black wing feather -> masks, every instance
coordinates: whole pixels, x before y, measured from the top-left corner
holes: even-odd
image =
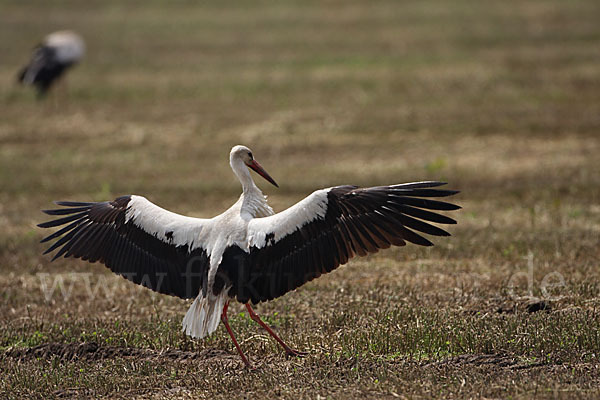
[[[39,224],[43,229],[69,224],[43,239],[42,243],[58,238],[43,254],[47,254],[59,248],[52,261],[62,256],[78,258],[92,262],[99,261],[103,263],[114,272],[123,276],[137,284],[140,284],[160,293],[186,298],[195,298],[202,289],[208,274],[209,260],[205,251],[200,248],[190,251],[187,245],[179,246],[164,242],[136,225],[132,221],[126,222],[126,213],[131,197],[123,196],[111,202],[81,202],[59,201],[54,203],[65,208],[42,211],[47,214],[61,216],[60,218]]]
[[[341,186],[330,189],[327,195],[327,210],[324,216],[307,223],[278,241],[267,241],[263,247],[250,247],[250,254],[237,266],[245,272],[233,281],[229,294],[241,302],[251,301],[255,303],[275,298],[345,263],[355,255],[365,255],[393,245],[402,246],[409,242],[423,246],[433,246],[432,242],[422,235],[446,236],[450,234],[430,223],[455,224],[455,220],[430,210],[456,211],[460,206],[430,198],[451,196],[459,192],[452,190],[431,189],[444,185],[443,182],[428,181],[398,185],[367,188],[358,188],[354,186]],[[220,266],[218,272],[227,273]],[[274,234],[267,231],[267,236]]]

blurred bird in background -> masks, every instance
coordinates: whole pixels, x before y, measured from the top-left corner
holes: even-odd
[[[35,47],[31,59],[27,65],[23,67],[18,76],[18,81],[25,85],[31,85],[35,86],[39,98],[44,98],[51,86],[72,66],[78,63],[83,57],[85,53],[85,44],[82,38],[74,32],[65,30],[52,33],[46,36],[41,44]]]

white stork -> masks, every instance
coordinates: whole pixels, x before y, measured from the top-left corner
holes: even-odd
[[[43,228],[67,225],[41,241],[45,242],[59,238],[44,254],[59,249],[52,260],[62,256],[103,263],[115,273],[157,292],[187,299],[196,298],[183,319],[183,331],[194,338],[202,338],[214,332],[222,320],[245,365],[251,367],[228,324],[227,311],[229,302],[234,299],[245,304],[250,316],[273,336],[289,355],[303,355],[286,344],[259,318],[250,305],[276,298],[345,263],[355,255],[363,256],[391,246],[403,246],[408,242],[425,246],[433,244],[420,233],[438,236],[450,236],[447,232],[428,223],[455,224],[453,219],[427,210],[457,210],[458,206],[429,198],[453,195],[457,191],[432,189],[445,183],[431,181],[365,188],[341,186],[318,190],[285,211],[275,214],[251,176],[249,167],[274,185],[278,185],[255,159],[249,147],[238,145],[230,151],[230,165],[242,185],[243,191],[238,201],[222,214],[210,219],[193,218],[176,214],[158,207],[143,197],[135,195],[121,196],[110,202],[55,202],[64,208],[43,211],[61,217],[38,225]]]
[[[69,68],[80,61],[85,53],[85,44],[82,38],[72,31],[59,31],[50,34],[45,37],[42,43],[35,47],[31,59],[27,65],[21,69],[17,79],[24,85],[35,85],[39,97],[43,97],[54,82]]]

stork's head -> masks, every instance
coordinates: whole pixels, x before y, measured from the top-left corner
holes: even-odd
[[[248,147],[241,145],[236,145],[231,149],[230,156],[230,164],[234,167],[237,163],[241,162],[251,169],[256,172],[269,182],[278,188],[278,185],[268,173],[264,169],[254,158],[252,152]]]

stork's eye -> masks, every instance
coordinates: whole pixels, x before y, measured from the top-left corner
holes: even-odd
[[[249,152],[248,155],[251,160],[253,159],[253,156],[251,152]]]

